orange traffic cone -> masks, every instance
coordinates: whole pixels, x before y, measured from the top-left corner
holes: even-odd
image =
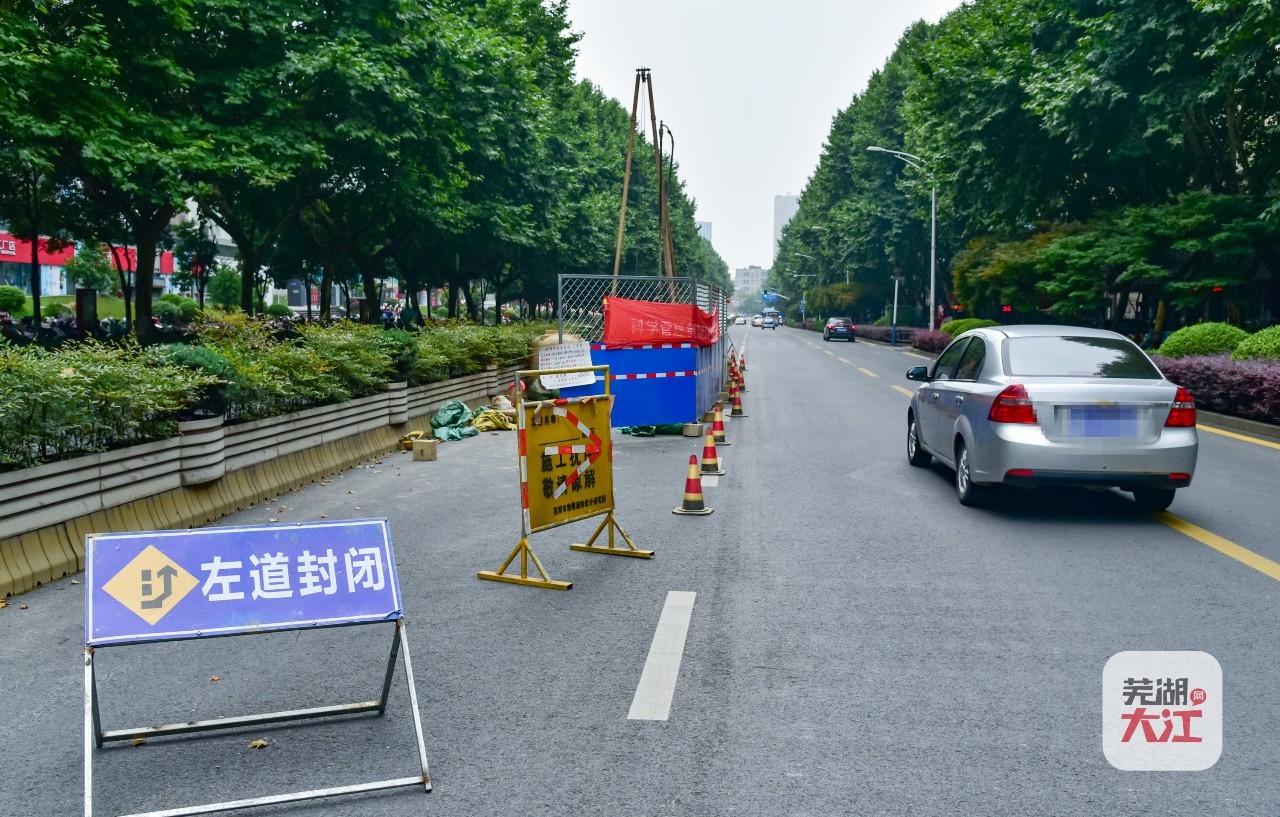
[[[730,392],[733,405],[730,416],[735,418],[748,416],[744,412],[742,404],[741,394],[735,383]]]
[[[702,457],[701,470],[701,475],[711,475],[715,476],[724,475],[726,472],[721,468],[720,461],[715,448],[714,437],[713,431],[709,430],[705,433],[704,442],[704,448]]]
[[[745,370],[740,367],[737,370],[737,382],[740,391],[744,392],[748,390],[745,381]]]
[[[712,429],[714,440],[716,445],[731,445],[727,439],[723,419],[723,409],[720,403],[714,404],[714,419]]]
[[[674,514],[689,515],[708,515],[714,512],[712,508],[705,507],[704,499],[696,455],[690,455],[684,498],[681,507],[672,510]]]

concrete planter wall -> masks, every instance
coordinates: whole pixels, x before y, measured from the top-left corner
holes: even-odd
[[[479,401],[499,392],[512,382],[516,366],[409,389],[404,383],[388,383],[381,394],[228,427],[220,416],[179,423],[179,437],[0,474],[0,599],[83,570],[84,538],[88,533],[188,528],[201,525],[395,449],[411,418],[432,414],[447,400]]]
[[[208,483],[224,476],[226,470],[224,450],[225,430],[223,416],[219,415],[214,417],[178,423],[181,443],[181,484],[185,486]]]

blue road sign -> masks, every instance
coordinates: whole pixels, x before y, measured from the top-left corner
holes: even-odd
[[[85,641],[88,646],[220,636],[263,631],[333,626],[396,620],[402,616],[402,603],[386,519],[364,519],[299,524],[209,528],[184,531],[160,531],[91,535],[86,545],[87,579]]]
[[[762,303],[776,303],[780,297],[776,291],[765,290],[762,296]]]

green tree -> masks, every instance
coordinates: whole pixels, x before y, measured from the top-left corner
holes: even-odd
[[[206,290],[209,283],[221,267],[217,257],[217,243],[213,237],[209,220],[199,213],[195,220],[185,220],[174,228],[175,239],[174,254],[177,266],[173,280],[176,286],[197,292],[197,303],[203,310]]]
[[[87,242],[81,245],[67,265],[66,269],[69,280],[77,286],[92,289],[100,293],[110,292],[115,286],[116,274],[105,251],[99,243]]]
[[[241,281],[241,275],[236,271],[228,267],[221,267],[209,282],[209,296],[215,306],[221,309],[232,309],[236,307],[239,301]]]

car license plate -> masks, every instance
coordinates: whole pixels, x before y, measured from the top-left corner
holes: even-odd
[[[1135,407],[1117,407],[1091,406],[1071,409],[1068,418],[1068,432],[1071,437],[1102,437],[1119,438],[1136,437],[1138,433],[1138,413]]]

